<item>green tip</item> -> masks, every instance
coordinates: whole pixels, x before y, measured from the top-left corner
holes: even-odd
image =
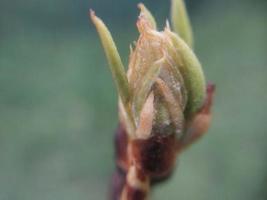
[[[190,21],[186,8],[184,1],[185,0],[172,0],[171,11],[171,17],[172,25],[174,30],[191,48],[193,48],[193,34]]]
[[[96,16],[94,12],[95,11],[90,10],[90,16],[92,21],[96,27],[97,30],[104,48],[106,56],[108,60],[110,69],[120,97],[121,98],[124,105],[126,105],[129,101],[130,96],[129,91],[129,87],[127,78],[126,73],[119,54],[116,46],[110,33],[108,29],[101,19]]]

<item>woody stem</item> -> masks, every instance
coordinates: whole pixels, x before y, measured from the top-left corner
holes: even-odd
[[[149,177],[144,174],[140,169],[139,171],[135,165],[132,165],[129,169],[127,174],[125,184],[123,188],[122,194],[120,198],[120,200],[143,200],[147,199],[149,191],[150,191],[150,182]]]

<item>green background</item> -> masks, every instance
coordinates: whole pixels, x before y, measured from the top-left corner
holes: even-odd
[[[94,28],[88,17],[88,8],[93,8],[100,17],[106,22],[112,33],[125,63],[127,63],[130,42],[136,39],[138,35],[135,24],[138,14],[136,4],[140,1],[132,0],[48,0],[44,1],[40,0],[0,0],[0,200],[103,200],[107,198],[109,178],[114,168],[113,157],[113,136],[117,123],[117,100],[116,93],[102,48]],[[217,87],[213,122],[208,134],[180,157],[178,167],[171,181],[156,188],[152,195],[152,200],[237,200],[260,200],[267,199],[267,58],[267,6],[265,0],[192,0],[187,2],[194,29],[196,52],[203,65],[208,80],[216,83]],[[152,10],[162,28],[169,11],[169,0],[144,0],[143,2]]]

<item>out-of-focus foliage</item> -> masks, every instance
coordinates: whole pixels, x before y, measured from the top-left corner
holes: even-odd
[[[99,40],[93,26],[89,21],[87,14],[91,6],[110,28],[125,62],[129,51],[128,43],[137,38],[135,23],[138,12],[136,6],[139,1],[116,0],[112,1],[96,0],[80,0],[76,1],[66,0],[35,0],[16,1],[0,0],[0,200],[42,200],[59,199],[100,200],[107,197],[109,178],[113,169],[113,131],[117,125],[116,93]],[[266,158],[267,150],[267,95],[266,91],[267,79],[267,24],[266,0],[238,0],[234,1],[206,0],[201,1],[195,0],[187,2],[194,31],[196,52],[202,62],[208,80],[215,82],[217,86],[213,125],[206,137],[195,145],[180,158],[178,167],[171,181],[164,185],[157,187],[151,199],[160,200],[164,199],[173,200],[177,199],[184,200],[266,199],[267,175],[267,163]],[[169,10],[169,2],[162,1],[144,0],[145,5],[152,10],[162,27]]]

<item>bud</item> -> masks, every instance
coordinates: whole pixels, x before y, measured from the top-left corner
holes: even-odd
[[[119,94],[119,99],[120,120],[126,126],[127,132],[131,138],[139,138],[146,139],[156,133],[168,135],[175,134],[179,138],[185,133],[184,128],[185,120],[189,119],[199,110],[203,103],[205,98],[205,80],[200,63],[191,49],[186,42],[170,29],[168,23],[163,31],[156,31],[156,23],[152,15],[143,4],[138,4],[141,11],[137,24],[140,35],[135,45],[131,50],[127,77],[116,47],[110,34],[104,23],[91,12],[91,18],[96,26],[103,44]]]
[[[166,26],[163,31],[158,31],[156,22],[153,16],[147,8],[142,4],[137,5],[141,11],[137,23],[139,34],[138,40],[134,43],[134,47],[131,46],[129,60],[128,69],[126,73],[115,44],[109,31],[103,22],[91,11],[91,18],[97,29],[104,48],[119,96],[119,106],[120,128],[116,138],[116,144],[117,164],[119,168],[126,172],[127,176],[124,181],[126,185],[123,190],[121,199],[136,199],[128,197],[137,194],[146,194],[149,189],[149,179],[153,180],[166,177],[170,174],[175,164],[176,155],[183,149],[188,146],[202,135],[208,129],[211,118],[210,108],[212,103],[214,87],[210,85],[206,92],[206,83],[200,62],[197,58],[192,49],[192,33],[189,19],[187,15],[183,0],[172,0],[172,24],[175,32],[172,31],[167,20]]]
[[[171,134],[176,133],[179,137],[184,132],[184,120],[198,110],[204,101],[205,95],[205,82],[201,67],[196,57],[192,51],[181,38],[170,30],[168,24],[163,32],[157,31],[147,17],[146,14],[141,11],[137,24],[140,35],[135,48],[131,54],[130,58],[129,67],[127,75],[132,96],[131,105],[131,109],[137,129],[137,136],[143,135],[147,137],[155,132],[165,134]],[[143,125],[144,123],[148,125],[145,128]],[[149,123],[153,126],[148,127]],[[150,100],[153,95],[153,101]]]

